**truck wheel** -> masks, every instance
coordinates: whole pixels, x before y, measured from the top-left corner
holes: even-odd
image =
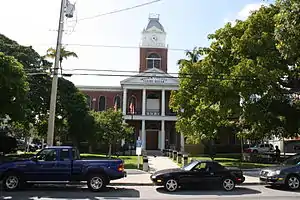
[[[21,177],[16,173],[7,173],[4,177],[3,182],[3,186],[6,191],[13,191],[19,189],[21,184]]]
[[[106,186],[105,183],[107,182],[105,176],[104,176],[100,174],[94,174],[90,175],[87,181],[87,185],[90,190],[94,192],[98,192],[102,190]]]

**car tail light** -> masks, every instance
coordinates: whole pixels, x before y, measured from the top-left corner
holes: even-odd
[[[118,167],[118,171],[122,172],[123,170],[124,172],[124,164],[122,162]]]
[[[236,178],[236,181],[241,181],[241,178]]]
[[[247,153],[251,153],[253,151],[250,149],[246,149],[245,152]]]

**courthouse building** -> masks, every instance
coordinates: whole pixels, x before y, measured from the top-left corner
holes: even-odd
[[[167,148],[175,148],[182,151],[184,147],[184,140],[183,136],[177,133],[175,128],[176,114],[170,109],[169,105],[170,95],[172,90],[177,90],[179,83],[178,79],[168,74],[168,47],[166,43],[166,33],[157,16],[153,17],[149,17],[148,25],[142,30],[142,39],[139,50],[139,73],[133,76],[121,81],[119,87],[87,86],[78,86],[79,89],[87,95],[89,105],[91,109],[101,112],[109,108],[117,107],[122,110],[126,122],[130,125],[134,127],[133,137],[142,139],[142,149],[149,150],[161,150]]]

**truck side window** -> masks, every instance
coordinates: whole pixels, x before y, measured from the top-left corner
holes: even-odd
[[[56,161],[57,155],[56,149],[46,149],[42,150],[42,151],[38,153],[37,158],[38,161]]]
[[[69,149],[61,149],[60,152],[60,161],[65,161],[70,160]]]
[[[73,148],[72,151],[72,155],[74,160],[80,160],[80,156],[78,150],[75,148]]]

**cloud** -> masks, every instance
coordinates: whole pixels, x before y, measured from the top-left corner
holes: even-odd
[[[224,23],[231,22],[231,24],[235,25],[236,23],[235,21],[236,19],[243,20],[247,19],[251,14],[251,12],[258,10],[263,6],[267,6],[269,4],[265,3],[254,3],[252,4],[248,4],[243,7],[234,17],[230,18],[226,18],[224,19]]]

